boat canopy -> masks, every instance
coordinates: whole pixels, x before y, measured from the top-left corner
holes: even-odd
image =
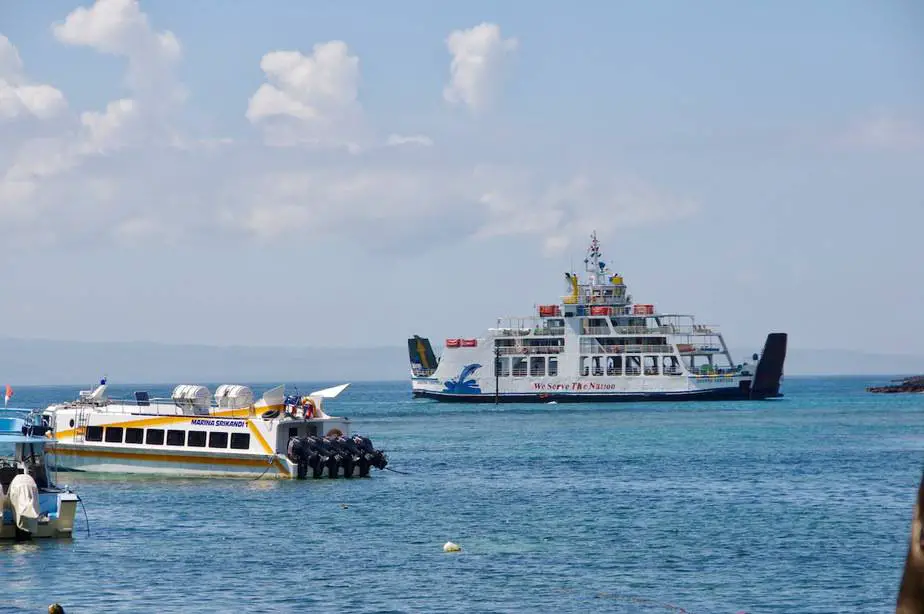
[[[22,417],[16,417],[0,416],[0,444],[38,444],[43,445],[48,443],[49,439],[24,434],[24,428],[29,426],[26,419]],[[32,410],[5,410],[8,411],[18,411],[31,413]]]

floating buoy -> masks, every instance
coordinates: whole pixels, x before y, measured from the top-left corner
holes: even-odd
[[[443,547],[444,552],[457,552],[461,551],[461,547],[458,545],[448,540]]]
[[[48,606],[48,614],[64,614],[64,609],[59,603],[55,603]]]

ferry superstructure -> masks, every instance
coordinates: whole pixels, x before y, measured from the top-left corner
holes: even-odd
[[[468,402],[580,402],[666,400],[747,400],[779,397],[787,342],[787,333],[769,333],[761,354],[752,354],[752,362],[735,363],[723,337],[715,326],[697,323],[695,316],[658,311],[653,304],[634,302],[621,275],[613,273],[603,260],[599,242],[594,232],[584,260],[586,279],[573,272],[564,273],[569,292],[558,304],[538,305],[536,316],[502,319],[481,338],[447,338],[442,356],[437,358],[428,339],[415,335],[408,340],[413,396],[445,401]]]
[[[128,474],[155,474],[186,477],[306,478],[310,471],[312,477],[368,476],[370,466],[385,468],[385,455],[371,447],[369,439],[350,433],[350,419],[327,415],[322,402],[339,395],[349,384],[316,391],[308,395],[286,395],[284,385],[267,390],[255,403],[250,387],[228,384],[217,387],[213,399],[208,388],[200,385],[178,385],[168,399],[150,398],[146,391],[136,391],[133,399],[109,399],[105,379],[93,390],[82,391],[78,399],[49,406],[42,413],[42,421],[55,441],[48,454],[57,470]]]

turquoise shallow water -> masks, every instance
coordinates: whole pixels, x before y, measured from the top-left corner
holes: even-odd
[[[0,546],[0,612],[44,612],[49,602],[60,601],[68,612],[274,612],[319,611],[384,612],[893,612],[924,448],[924,395],[870,395],[863,387],[882,378],[789,378],[784,384],[785,399],[754,403],[492,406],[462,406],[410,400],[407,383],[356,384],[328,407],[328,411],[353,418],[357,429],[389,452],[390,466],[412,475],[374,471],[371,480],[283,482],[118,478],[60,474],[86,500],[91,536],[81,529],[73,540]],[[19,388],[15,398],[18,406],[38,406],[73,396],[77,388]],[[462,545],[461,554],[443,554],[441,547],[449,539]]]

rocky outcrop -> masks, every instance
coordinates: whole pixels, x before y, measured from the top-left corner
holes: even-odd
[[[905,393],[924,392],[924,376],[914,376],[899,380],[895,380],[893,384],[882,386],[875,386],[867,387],[867,392],[880,393]]]

